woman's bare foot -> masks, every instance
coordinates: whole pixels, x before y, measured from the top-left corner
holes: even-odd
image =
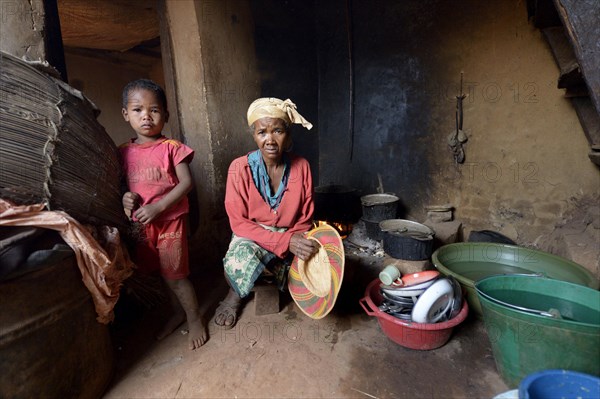
[[[227,296],[224,300],[219,303],[219,305],[215,311],[215,317],[214,321],[216,325],[223,327],[227,329],[231,329],[237,321],[237,316],[239,309],[241,305],[241,299],[234,291],[230,289]]]

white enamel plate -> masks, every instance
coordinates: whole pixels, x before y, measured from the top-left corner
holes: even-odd
[[[412,311],[412,321],[419,323],[434,323],[441,319],[443,315],[447,312],[452,304],[454,289],[448,280],[444,278],[438,280],[423,292],[417,301]]]

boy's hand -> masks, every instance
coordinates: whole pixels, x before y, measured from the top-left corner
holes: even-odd
[[[122,204],[124,209],[130,212],[132,211],[139,205],[141,198],[139,194],[132,192],[126,192],[123,196],[122,200]]]
[[[162,213],[164,209],[157,203],[149,204],[144,206],[140,208],[135,212],[135,216],[137,220],[143,224],[146,224],[151,222]]]

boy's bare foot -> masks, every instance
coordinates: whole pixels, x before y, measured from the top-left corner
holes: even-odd
[[[241,305],[241,298],[231,290],[230,290],[226,298],[222,301],[219,304],[215,311],[215,317],[214,321],[216,325],[223,327],[227,329],[231,329],[237,321],[237,317],[239,309]]]
[[[161,340],[168,336],[174,331],[186,320],[186,316],[185,312],[181,309],[177,310],[165,324],[158,334],[156,336],[156,340]]]
[[[188,279],[182,279],[178,280],[165,280],[175,297],[174,302],[178,301],[181,306],[173,305],[178,309],[177,313],[181,312],[183,320],[187,319],[189,331],[189,349],[194,350],[202,346],[207,340],[208,334],[200,313],[198,304],[194,289]]]
[[[194,350],[200,348],[207,340],[207,334],[206,327],[201,317],[196,318],[198,319],[192,321],[188,321],[189,333],[189,349]]]

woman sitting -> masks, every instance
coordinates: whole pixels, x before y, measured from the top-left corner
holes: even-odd
[[[273,274],[280,289],[284,287],[292,255],[306,261],[319,250],[314,241],[305,238],[303,234],[311,229],[314,205],[312,195],[313,185],[308,161],[289,152],[292,146],[292,139],[290,129],[292,123],[301,124],[309,130],[313,126],[296,111],[296,106],[288,99],[284,101],[276,98],[259,98],[251,104],[247,113],[248,124],[258,149],[234,160],[229,167],[225,199],[225,205],[233,235],[229,248],[224,259],[225,275],[230,288],[226,298],[221,302],[216,310],[215,323],[228,329],[235,325],[242,299],[250,293],[257,279],[266,268]]]

